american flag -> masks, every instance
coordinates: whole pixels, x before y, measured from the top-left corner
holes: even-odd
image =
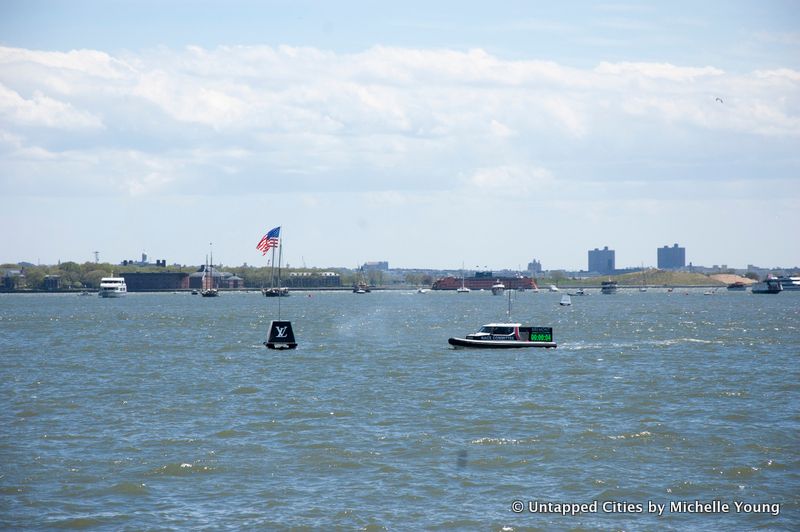
[[[261,250],[263,255],[266,255],[267,251],[272,247],[276,247],[279,242],[280,226],[270,230],[269,232],[265,234],[259,242],[256,247],[259,250]]]

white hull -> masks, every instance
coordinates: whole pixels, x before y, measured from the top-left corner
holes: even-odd
[[[127,293],[126,291],[108,290],[102,290],[98,292],[98,293],[101,298],[117,298],[124,297]]]

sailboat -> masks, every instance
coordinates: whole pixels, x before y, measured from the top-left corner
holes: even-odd
[[[264,343],[268,349],[293,349],[297,347],[297,343],[295,339],[290,321],[282,320],[280,315],[281,307],[280,299],[278,299],[278,319],[270,322],[268,333],[268,339]],[[256,247],[265,255],[267,251],[272,247],[273,257],[272,265],[274,274],[274,256],[275,248],[279,247],[278,272],[278,278],[277,287],[271,285],[270,289],[262,289],[264,295],[268,297],[282,297],[288,295],[288,289],[280,287],[280,274],[281,254],[282,248],[279,237],[281,227],[279,226],[269,231],[259,242]],[[272,284],[273,275],[270,280]]]
[[[363,273],[363,267],[359,267],[357,270],[357,277],[353,287],[353,293],[360,294],[364,294],[372,292],[370,288]]]
[[[216,290],[213,274],[213,251],[211,251],[211,262],[209,265],[208,256],[206,258],[206,262],[203,274],[201,296],[204,297],[216,297],[220,295],[217,289]]]
[[[282,248],[279,237],[280,231],[280,226],[268,232],[262,239],[257,248],[266,253],[271,247],[272,251],[270,281],[270,288],[262,288],[262,292],[265,297],[285,297],[289,296],[289,289],[281,286],[281,262]],[[275,249],[279,248],[277,275],[277,286],[275,280]]]
[[[471,290],[465,286],[465,280],[463,268],[463,264],[462,266],[462,270],[461,274],[462,280],[461,287],[457,288],[456,291],[458,293],[470,293]]]
[[[646,283],[647,285],[646,276],[645,270],[642,264],[642,285],[639,289],[640,292],[647,292],[647,288]]]

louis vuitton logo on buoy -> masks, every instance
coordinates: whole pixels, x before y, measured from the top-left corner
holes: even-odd
[[[280,321],[274,320],[270,323],[268,339],[265,343],[266,346],[271,349],[294,349],[297,345],[290,321]]]

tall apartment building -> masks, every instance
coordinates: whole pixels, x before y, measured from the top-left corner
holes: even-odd
[[[664,247],[657,249],[657,265],[659,269],[679,269],[685,267],[686,263],[685,254],[685,248],[681,247],[676,243],[671,248],[665,245]]]
[[[612,274],[615,270],[615,251],[608,248],[608,246],[606,246],[601,250],[597,248],[588,251],[588,271],[604,274]]]

